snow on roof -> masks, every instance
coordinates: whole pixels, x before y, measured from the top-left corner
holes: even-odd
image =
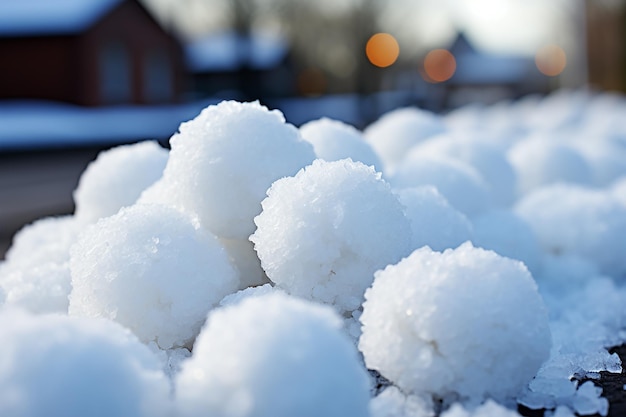
[[[288,52],[287,42],[281,37],[262,33],[254,33],[247,37],[231,32],[224,32],[202,38],[187,44],[185,50],[187,65],[192,72],[217,71],[224,71],[237,70],[245,64],[254,69],[268,69],[278,65]]]
[[[0,2],[0,36],[18,36],[64,34],[74,33],[86,28],[104,14],[124,0],[6,0]]]

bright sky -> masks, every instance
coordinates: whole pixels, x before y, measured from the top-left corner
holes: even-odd
[[[407,0],[397,1],[398,7],[388,9],[382,19],[391,28],[395,27],[399,37],[409,44],[409,40],[420,42],[419,46],[430,47],[444,46],[453,39],[458,29],[465,30],[477,47],[494,52],[534,54],[539,47],[548,43],[572,43],[568,22],[576,11],[575,5],[578,0],[424,0],[418,2]],[[402,7],[401,2],[407,6]]]
[[[454,37],[458,28],[465,30],[476,46],[494,52],[522,53],[532,55],[542,46],[548,43],[557,43],[565,46],[574,43],[568,23],[576,13],[576,4],[582,4],[583,0],[387,0],[381,19],[382,29],[389,31],[400,40],[401,47],[420,49],[446,46]],[[162,13],[177,14],[178,21],[185,21],[185,27],[193,33],[219,26],[224,14],[227,13],[224,0],[142,0]],[[377,1],[375,0],[310,0],[329,13],[344,13],[364,1]],[[255,0],[259,2],[272,0]],[[306,0],[291,0],[295,2]]]

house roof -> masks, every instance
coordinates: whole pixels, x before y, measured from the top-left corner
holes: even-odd
[[[0,36],[30,36],[70,34],[80,32],[88,27],[124,0],[5,0],[0,2]]]
[[[188,68],[193,72],[231,71],[239,69],[246,65],[253,69],[269,69],[279,64],[284,58],[288,51],[287,42],[281,37],[264,34],[254,33],[249,36],[238,35],[234,32],[225,32],[214,34],[189,43],[185,48],[185,55]]]

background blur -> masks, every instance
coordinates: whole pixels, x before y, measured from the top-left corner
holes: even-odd
[[[123,143],[156,138],[165,144],[181,122],[194,117],[205,106],[223,99],[256,100],[283,111],[288,121],[297,125],[326,115],[362,128],[392,108],[414,105],[441,113],[468,103],[492,103],[531,94],[546,94],[558,88],[589,88],[622,92],[626,87],[625,0],[19,0],[0,0],[0,239],[0,256],[16,230],[23,224],[45,215],[72,212],[71,194],[83,169],[100,150]]]

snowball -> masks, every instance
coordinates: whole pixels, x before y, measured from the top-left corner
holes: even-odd
[[[363,332],[359,344],[368,368],[376,370],[404,391],[410,393],[429,393],[441,398],[459,398],[468,403],[478,403],[487,397],[500,401],[510,401],[530,380],[548,356],[551,344],[547,312],[533,279],[521,262],[502,257],[493,252],[473,247],[469,242],[456,249],[449,249],[441,253],[425,248],[417,250],[397,264],[376,273],[373,285],[366,293],[361,318]]]
[[[407,396],[396,387],[390,386],[377,396],[370,401],[370,409],[371,417],[434,417],[435,415],[433,400],[429,397],[422,397],[411,395]]]
[[[626,176],[626,144],[621,144],[616,141],[603,138],[591,138],[584,136],[573,145],[586,160],[591,170],[592,174],[593,184],[597,186],[606,186],[621,176]]]
[[[196,229],[188,218],[174,209],[156,205],[137,205],[122,209],[117,215],[103,219],[85,230],[71,250],[70,266],[73,289],[70,296],[69,314],[95,317],[105,317],[118,322],[132,330],[144,343],[154,341],[163,349],[184,346],[192,342],[203,323],[209,309],[216,304],[226,295],[235,291],[238,284],[236,272],[229,262],[225,251],[216,238],[201,230]]]
[[[12,245],[6,253],[6,261],[0,265],[0,287],[6,294],[6,304],[23,308],[35,313],[59,312],[66,313],[68,309],[68,297],[71,290],[71,283],[69,267],[69,250],[82,226],[71,216],[61,216],[44,218],[27,225],[17,232],[13,239]]]
[[[444,125],[439,116],[425,110],[414,108],[402,108],[387,113],[378,120],[367,127],[364,132],[364,137],[381,159],[386,172],[392,172],[403,159],[412,146],[444,131]]]
[[[18,312],[5,310],[0,315],[0,331],[4,337],[0,347],[0,415],[7,416],[42,417],[56,416],[75,417],[143,416],[148,417],[170,415],[169,383],[160,369],[156,357],[129,332],[118,325],[109,321],[50,315],[35,317]]]
[[[262,203],[263,211],[255,220],[258,228],[250,238],[270,280],[290,294],[334,305],[339,312],[352,311],[360,307],[365,289],[371,284],[374,272],[390,263],[396,262],[410,251],[410,225],[397,198],[392,193],[390,187],[373,168],[348,159],[331,162],[317,160],[294,177],[289,177],[276,181],[268,191],[268,196]]]
[[[183,368],[176,378],[177,399],[180,417],[206,415],[249,417],[323,416],[327,417],[368,416],[369,391],[367,374],[360,363],[355,348],[340,330],[341,321],[329,307],[317,305],[279,293],[246,299],[235,305],[214,310],[210,315],[194,346],[192,358],[183,364]]]
[[[563,254],[559,255],[547,254],[542,258],[541,272],[535,276],[540,287],[552,290],[560,297],[569,290],[581,288],[590,278],[599,276],[600,272],[597,266],[592,262],[588,260],[572,254]]]
[[[396,191],[400,201],[405,207],[405,213],[411,224],[412,236],[412,243],[411,247],[415,249],[427,245],[433,250],[442,251],[448,248],[454,248],[472,238],[472,225],[465,215],[453,208],[443,196],[433,186],[422,186],[424,187],[407,188]]]
[[[478,215],[491,207],[492,201],[489,189],[479,173],[472,167],[461,161],[446,157],[425,157],[417,155],[406,159],[389,180],[396,189],[429,185],[435,186],[442,195],[458,210],[470,217]]]
[[[377,171],[382,171],[382,163],[370,145],[364,139],[361,133],[354,127],[343,122],[326,118],[321,118],[304,124],[300,128],[300,132],[305,140],[312,144],[318,158],[328,161],[334,161],[342,159],[350,158],[354,161],[358,161],[370,166],[374,166]]]
[[[521,196],[538,187],[559,182],[567,182],[581,184],[590,184],[592,177],[591,169],[584,158],[574,148],[549,137],[539,136],[522,141],[509,150],[508,157],[517,174],[518,180],[518,194]]]
[[[540,249],[539,242],[529,224],[513,212],[506,210],[494,210],[483,214],[473,220],[474,235],[473,242],[475,246],[494,251],[500,255],[522,261],[533,274],[538,273],[541,267],[542,254]]]
[[[602,272],[615,278],[626,277],[626,259],[622,250],[626,247],[626,208],[613,198],[609,193],[572,185],[559,184],[540,188],[519,201],[515,208],[516,212],[530,224],[545,251],[555,254],[571,254],[581,256],[597,264]]]
[[[302,139],[297,128],[286,123],[281,112],[277,110],[270,111],[258,103],[240,103],[232,101],[226,101],[205,108],[195,119],[180,125],[180,132],[171,138],[171,152],[162,180],[146,191],[141,198],[141,202],[155,202],[171,205],[198,218],[201,224],[220,238],[237,239],[247,239],[255,230],[253,218],[261,212],[261,203],[267,190],[274,181],[282,177],[292,175],[315,159],[313,147]]]
[[[441,414],[441,417],[522,417],[517,411],[509,409],[491,400],[487,400],[485,403],[471,411],[466,410],[461,404],[457,403],[453,404],[450,408]]]
[[[107,217],[118,212],[120,208],[134,204],[144,190],[154,183],[161,177],[168,158],[168,151],[160,146],[157,142],[147,141],[135,144],[119,146],[102,152],[98,155],[95,161],[91,162],[81,176],[77,187],[73,194],[76,208],[75,215],[81,221],[91,223],[96,221],[100,218]]]
[[[419,155],[426,157],[434,157],[441,156],[455,158],[471,166],[478,171],[488,187],[493,199],[494,204],[501,207],[509,207],[514,201],[516,196],[515,192],[517,179],[512,166],[508,161],[505,154],[499,147],[483,138],[465,133],[447,134],[441,135],[419,144],[411,149],[409,158]]]

